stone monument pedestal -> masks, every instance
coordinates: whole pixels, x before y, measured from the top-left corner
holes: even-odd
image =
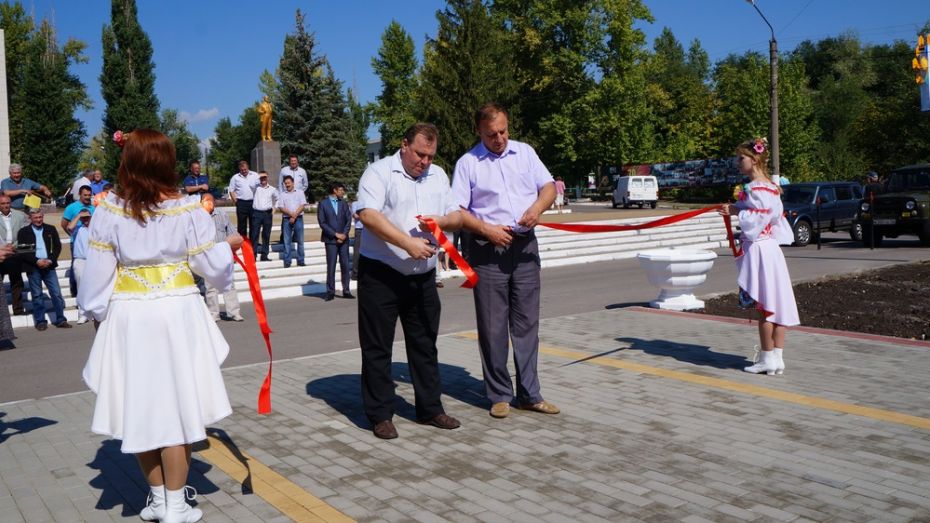
[[[275,141],[260,141],[251,152],[251,169],[256,172],[264,170],[268,173],[269,186],[278,187],[279,181],[279,172],[282,167],[281,158],[281,150],[279,142]]]

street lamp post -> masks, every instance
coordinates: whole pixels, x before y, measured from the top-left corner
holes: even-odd
[[[769,22],[753,0],[746,0],[752,5],[768,26],[771,32],[770,49],[770,134],[769,139],[770,141],[773,176],[780,176],[779,141],[778,89],[778,66],[777,43],[775,36],[774,30]]]

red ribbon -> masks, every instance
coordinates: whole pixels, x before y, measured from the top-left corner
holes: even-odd
[[[466,279],[461,286],[463,288],[474,288],[478,281],[478,275],[474,270],[461,255],[432,218],[417,216],[418,219],[422,219],[428,226],[431,233],[450,258],[454,261],[458,269],[462,271]]]
[[[267,414],[271,412],[271,403],[272,355],[272,346],[270,340],[271,329],[268,323],[266,311],[256,267],[254,251],[249,240],[244,240],[241,247],[243,259],[233,253],[234,260],[241,266],[246,273],[259,327],[266,345],[269,357],[269,366],[268,371],[259,393],[258,400],[258,414]]]
[[[615,232],[647,229],[659,227],[676,223],[698,216],[705,213],[720,210],[724,205],[715,205],[670,216],[664,217],[640,224],[630,225],[579,224],[567,223],[550,223],[540,222],[539,225],[559,230],[580,233]],[[735,244],[735,239],[732,232],[730,215],[722,216],[726,227],[729,245],[735,257],[741,256],[742,252]]]

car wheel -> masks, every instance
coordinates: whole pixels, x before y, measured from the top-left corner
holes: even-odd
[[[879,230],[875,230],[873,234],[871,225],[862,225],[862,242],[865,247],[872,248],[877,248],[881,246],[883,235]]]
[[[808,222],[803,220],[796,223],[794,229],[795,245],[801,247],[808,245],[813,237],[811,224]]]
[[[653,209],[656,209],[657,207],[657,203],[658,202],[654,201],[650,203],[650,207]]]
[[[854,223],[851,228],[849,232],[851,240],[856,242],[862,241],[863,235],[863,231],[861,223]]]

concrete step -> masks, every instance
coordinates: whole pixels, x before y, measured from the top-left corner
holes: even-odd
[[[651,229],[605,233],[574,233],[541,227],[537,229],[542,267],[551,267],[630,258],[643,251],[673,246],[706,249],[727,247],[727,235],[721,218],[707,214],[673,225]],[[326,269],[325,264],[325,249],[319,241],[308,241],[305,245],[307,266],[283,268],[280,256],[283,245],[272,244],[272,261],[257,263],[264,299],[273,299],[301,296],[323,296],[325,292]],[[70,320],[77,320],[76,299],[68,295],[68,279],[65,272],[71,265],[68,260],[61,262],[58,269],[59,281],[65,295],[66,316]],[[237,265],[234,275],[234,282],[240,302],[252,302],[245,274]],[[32,315],[12,317],[14,329],[33,325]],[[599,221],[598,224],[636,224],[650,219],[637,218],[620,220]],[[442,271],[438,276],[444,279],[462,277],[461,271]],[[351,281],[351,289],[356,289],[356,281]],[[28,297],[28,282],[24,291]],[[31,303],[27,302],[27,309],[31,308]]]

